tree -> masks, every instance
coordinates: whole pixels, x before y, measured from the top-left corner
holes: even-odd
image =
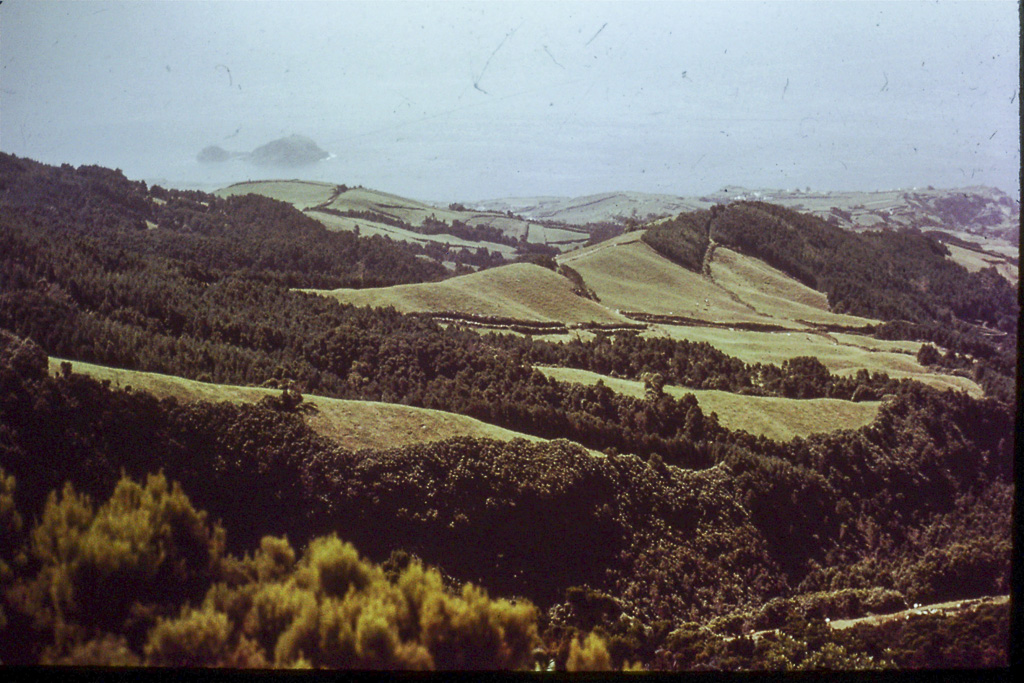
[[[917,361],[923,366],[930,366],[936,364],[941,360],[941,356],[938,350],[933,345],[925,343],[921,346],[917,355]]]
[[[665,382],[664,378],[661,374],[656,372],[652,373],[647,372],[641,375],[641,379],[644,383],[645,397],[648,400],[655,401],[664,395],[664,388]]]

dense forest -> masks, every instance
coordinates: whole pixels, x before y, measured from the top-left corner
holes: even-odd
[[[903,642],[865,638],[856,648],[832,632],[807,637],[808,624],[948,599],[1005,593],[1009,589],[1010,410],[909,384],[868,428],[794,441],[769,454],[753,446],[719,445],[713,468],[682,469],[630,456],[593,457],[571,442],[492,442],[463,438],[390,450],[352,453],[308,430],[294,402],[269,400],[260,405],[186,404],[107,386],[66,369],[49,377],[44,352],[34,343],[5,334],[0,359],[1,447],[5,489],[4,606],[7,648],[2,661],[102,662],[113,651],[130,660],[185,664],[289,662],[288,635],[309,621],[298,613],[303,600],[325,601],[314,585],[290,578],[324,543],[354,562],[355,552],[328,538],[334,532],[401,578],[412,556],[442,568],[445,586],[471,583],[540,609],[531,613],[544,655],[564,668],[592,631],[591,646],[616,666],[669,656],[668,666],[687,665],[695,629],[712,649],[755,630],[778,629],[790,667],[840,655],[832,665],[859,666],[858,650],[915,649]],[[291,547],[305,548],[306,559],[271,571],[275,581],[315,592],[311,598],[274,593],[293,608],[267,606],[277,621],[259,640],[244,617],[266,553],[295,557]],[[993,663],[1001,630],[983,640],[946,643],[971,652],[959,665]],[[221,650],[182,651],[183,630],[216,626]],[[131,580],[136,598],[93,608],[86,600],[107,585]],[[166,481],[133,484],[159,470],[231,533],[211,528]],[[154,558],[132,556],[152,546],[154,534],[169,548]],[[310,663],[374,663],[370,660],[319,658],[306,649]],[[242,568],[225,558],[261,548]],[[465,666],[473,661],[437,657],[433,665]],[[746,665],[769,666],[750,650]],[[143,515],[133,505],[158,508]],[[24,521],[39,520],[30,533]]]
[[[825,622],[941,601],[1004,594],[1009,591],[1014,407],[1003,393],[978,399],[879,374],[836,377],[813,357],[750,366],[705,344],[599,332],[594,340],[557,343],[443,327],[426,317],[343,305],[296,289],[437,280],[446,273],[407,245],[326,230],[288,205],[257,197],[221,198],[146,187],[105,168],[54,168],[0,154],[0,661],[8,662],[439,668],[870,668],[890,666],[992,666],[1006,662],[1007,606],[989,605],[961,614],[837,631]],[[539,443],[461,438],[385,450],[352,452],[307,427],[308,407],[297,390],[329,396],[386,401],[456,412],[553,440]],[[874,422],[862,428],[780,443],[725,429],[689,395],[677,400],[661,390],[665,383],[769,396],[885,399]],[[75,373],[72,362],[50,376],[47,355],[219,382],[284,388],[280,397],[249,405],[185,403],[106,385]],[[562,365],[646,382],[643,399],[548,379],[537,365]],[[131,585],[133,598],[92,604],[113,585]],[[978,363],[932,350],[931,363]],[[993,361],[989,371],[1004,380],[1013,375]]]

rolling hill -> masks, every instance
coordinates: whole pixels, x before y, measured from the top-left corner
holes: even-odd
[[[628,218],[642,222],[652,217],[661,217],[710,207],[713,203],[699,199],[635,192],[610,192],[571,198],[563,197],[536,197],[482,200],[473,202],[474,206],[497,212],[511,211],[533,220],[551,220],[573,225],[584,225],[589,223],[616,222],[624,223]]]
[[[641,240],[645,231],[633,231],[592,246],[559,255],[557,262],[578,272],[598,300],[586,299],[573,292],[573,283],[551,271],[531,264],[512,264],[438,282],[367,289],[309,290],[357,306],[391,306],[404,313],[426,313],[440,320],[465,323],[481,329],[530,331],[535,334],[593,336],[589,331],[572,328],[631,326],[640,328],[644,336],[707,342],[746,363],[778,363],[801,356],[814,356],[833,372],[851,376],[861,369],[917,380],[938,388],[953,388],[981,396],[982,390],[973,380],[922,366],[916,358],[921,342],[877,340],[864,332],[880,320],[830,312],[826,296],[760,260],[720,246],[710,251],[706,273],[697,273],[670,261]]]
[[[515,439],[544,441],[538,437],[509,430],[465,416],[447,412],[381,402],[346,400],[306,394],[303,403],[316,409],[305,414],[305,421],[314,432],[336,441],[344,447],[356,451],[364,449],[383,449],[444,440],[459,436],[507,441]],[[109,381],[113,388],[130,387],[134,390],[146,392],[158,398],[173,398],[183,402],[205,401],[211,402],[254,403],[266,398],[279,396],[281,392],[277,389],[200,382],[170,375],[108,367],[75,361],[71,371],[89,376],[99,381]],[[50,357],[49,366],[51,374],[60,373],[63,359]]]
[[[625,318],[594,302],[576,295],[569,280],[545,268],[532,264],[518,263],[449,279],[438,283],[425,283],[393,287],[362,289],[342,289],[317,292],[355,306],[394,307],[403,313],[433,313],[452,319],[499,318],[494,326],[507,326],[508,322],[564,324],[597,323],[604,324],[629,323]]]
[[[437,205],[366,188],[291,180],[253,181],[235,184],[217,191],[216,195],[225,197],[243,194],[258,194],[287,202],[335,230],[368,230],[400,241],[427,242],[474,248],[485,247],[511,257],[522,244],[547,246],[558,252],[585,244],[590,238],[590,232],[570,225],[556,227],[525,219],[507,212],[469,209],[460,204]],[[484,238],[468,239],[451,231],[464,233],[479,227],[504,237],[500,243]]]

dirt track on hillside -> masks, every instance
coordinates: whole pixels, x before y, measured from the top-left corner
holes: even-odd
[[[836,620],[829,623],[830,627],[837,630],[843,630],[864,623],[875,625],[898,619],[908,619],[913,615],[935,614],[940,613],[944,615],[949,615],[972,608],[982,603],[1001,604],[1009,601],[1009,595],[993,596],[925,605],[894,613],[883,615],[873,615],[854,619]]]

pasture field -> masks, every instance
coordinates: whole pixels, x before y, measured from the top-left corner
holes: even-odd
[[[996,238],[991,238],[968,232],[956,232],[955,236],[965,241],[976,243],[979,247],[996,254],[1012,257],[1018,257],[1018,252],[1017,247],[1004,239]]]
[[[731,430],[743,430],[756,436],[762,436],[778,441],[788,441],[796,437],[805,437],[811,434],[858,428],[874,421],[881,403],[876,401],[856,403],[837,399],[796,399],[750,396],[715,390],[701,390],[665,385],[665,393],[677,397],[692,393],[705,414],[716,413],[720,424]],[[609,377],[588,371],[553,367],[538,368],[546,375],[560,381],[591,385],[600,380],[611,389],[619,393],[640,398],[644,397],[644,387],[642,382]]]
[[[922,342],[906,340],[892,340],[878,339],[867,335],[851,333],[831,332],[827,336],[833,338],[840,344],[862,348],[871,351],[881,351],[905,354],[916,356],[923,344]]]
[[[960,376],[928,371],[922,373],[895,369],[886,372],[889,376],[895,379],[912,379],[937,389],[942,390],[951,389],[955,391],[964,391],[974,398],[983,398],[984,390],[975,382],[969,378]],[[856,374],[856,369],[848,368],[834,371],[836,375],[848,376]]]
[[[337,186],[333,184],[313,181],[284,180],[280,181],[254,181],[238,183],[212,193],[218,196],[225,197],[243,194],[257,194],[289,203],[302,210],[325,203],[334,195]]]
[[[637,311],[652,314],[682,316],[709,322],[736,323],[786,324],[777,320],[760,314],[738,301],[725,290],[701,275],[676,264],[662,256],[640,240],[640,231],[624,234],[594,246],[562,255],[556,260],[577,270],[606,307],[620,311]],[[800,328],[800,324],[792,323],[791,327]]]
[[[518,218],[511,218],[502,213],[455,210],[445,207],[364,188],[355,188],[347,191],[338,196],[328,207],[342,211],[350,210],[359,211],[372,211],[388,215],[403,221],[413,226],[421,226],[428,217],[449,223],[458,220],[471,226],[481,224],[497,228],[510,237],[517,239],[526,232],[528,224],[532,228],[539,228],[543,226],[531,224]]]
[[[1014,265],[1002,257],[991,254],[986,254],[952,244],[946,245],[950,252],[950,259],[972,272],[977,272],[986,268],[994,266],[1001,275],[1012,283],[1017,283],[1019,275],[1018,267]]]
[[[426,203],[401,197],[396,195],[365,188],[352,188],[342,193],[331,202],[327,207],[341,211],[372,211],[385,214],[401,220],[413,226],[420,226],[426,218],[432,215],[439,220],[450,220],[447,214],[452,212],[432,206]]]
[[[699,342],[707,342],[723,351],[748,363],[767,363],[778,364],[788,359],[800,356],[815,356],[833,372],[842,369],[863,367],[873,371],[899,370],[925,372],[924,368],[909,354],[891,350],[869,351],[862,347],[839,342],[835,335],[827,335],[805,330],[795,330],[791,332],[767,332],[688,326],[653,325],[643,336],[665,336]],[[914,342],[896,342],[909,345]],[[857,335],[844,335],[847,339]],[[880,341],[865,337],[872,342]]]
[[[376,235],[388,237],[394,240],[424,244],[430,242],[435,242],[453,247],[463,247],[475,249],[484,247],[493,252],[500,252],[507,258],[515,258],[516,251],[514,247],[507,245],[484,241],[471,241],[449,234],[425,235],[398,227],[361,218],[337,216],[320,212],[310,212],[306,214],[317,220],[331,230],[341,230],[354,231],[358,225],[361,236],[371,236]]]
[[[714,251],[710,266],[711,275],[715,282],[764,315],[785,320],[849,326],[864,326],[877,321],[855,316],[830,312],[826,294],[816,291],[758,259],[718,246]]]
[[[468,436],[507,441],[519,438],[537,442],[544,439],[502,428],[462,415],[395,404],[341,399],[304,395],[304,402],[317,406],[317,411],[305,416],[306,423],[317,433],[335,440],[345,447],[354,450],[369,448],[379,449],[440,440],[458,436]],[[275,389],[214,384],[195,381],[169,375],[112,368],[75,361],[71,363],[73,372],[87,375],[99,381],[109,380],[113,387],[128,387],[147,392],[161,399],[172,397],[182,402],[198,401],[244,403],[255,402],[267,396],[277,396],[281,392]],[[58,373],[62,359],[50,358],[50,373]]]
[[[486,208],[501,211],[509,209],[527,217],[539,219],[553,219],[569,224],[579,225],[635,217],[644,218],[650,215],[676,215],[680,213],[709,208],[714,202],[693,198],[635,192],[612,192],[578,197],[558,197],[548,196],[509,198],[489,200],[479,203]]]
[[[602,305],[574,294],[569,280],[543,267],[525,263],[515,263],[438,282],[363,289],[314,290],[314,293],[333,297],[343,302],[361,306],[385,307],[390,306],[401,312],[453,313],[457,315],[490,316],[530,321],[573,323],[590,322],[609,323],[626,322],[625,318],[613,313]]]
[[[496,228],[515,240],[525,235],[530,243],[550,243],[564,250],[585,243],[589,238],[589,233],[551,228],[493,211],[454,210],[446,207],[365,188],[352,188],[337,194],[338,186],[328,183],[293,180],[270,181],[253,181],[238,183],[216,191],[216,195],[224,197],[242,194],[258,194],[290,203],[301,211],[324,205],[338,211],[368,211],[395,218],[415,227],[421,226],[428,217],[449,223],[458,220],[471,226],[484,225]],[[429,241],[467,247],[486,247],[492,251],[499,251],[509,258],[515,257],[515,247],[487,242],[469,241],[449,234],[425,235],[376,221],[312,212],[308,214],[333,230],[352,230],[358,224],[362,234],[387,236],[402,241],[423,243]]]
[[[747,363],[762,363],[779,364],[788,359],[803,356],[814,356],[833,373],[850,376],[862,368],[872,372],[883,372],[894,378],[910,378],[940,389],[964,390],[973,396],[980,396],[984,393],[974,381],[963,377],[933,372],[916,361],[916,353],[920,346],[920,342],[878,340],[867,336],[842,333],[823,334],[806,331],[780,332],[766,332],[700,327],[653,325],[642,335],[652,337],[659,336],[708,343],[729,355],[734,356]]]
[[[589,234],[575,231],[543,226],[543,225],[530,223],[528,241],[532,243],[559,244],[566,247],[581,246],[589,240]]]

